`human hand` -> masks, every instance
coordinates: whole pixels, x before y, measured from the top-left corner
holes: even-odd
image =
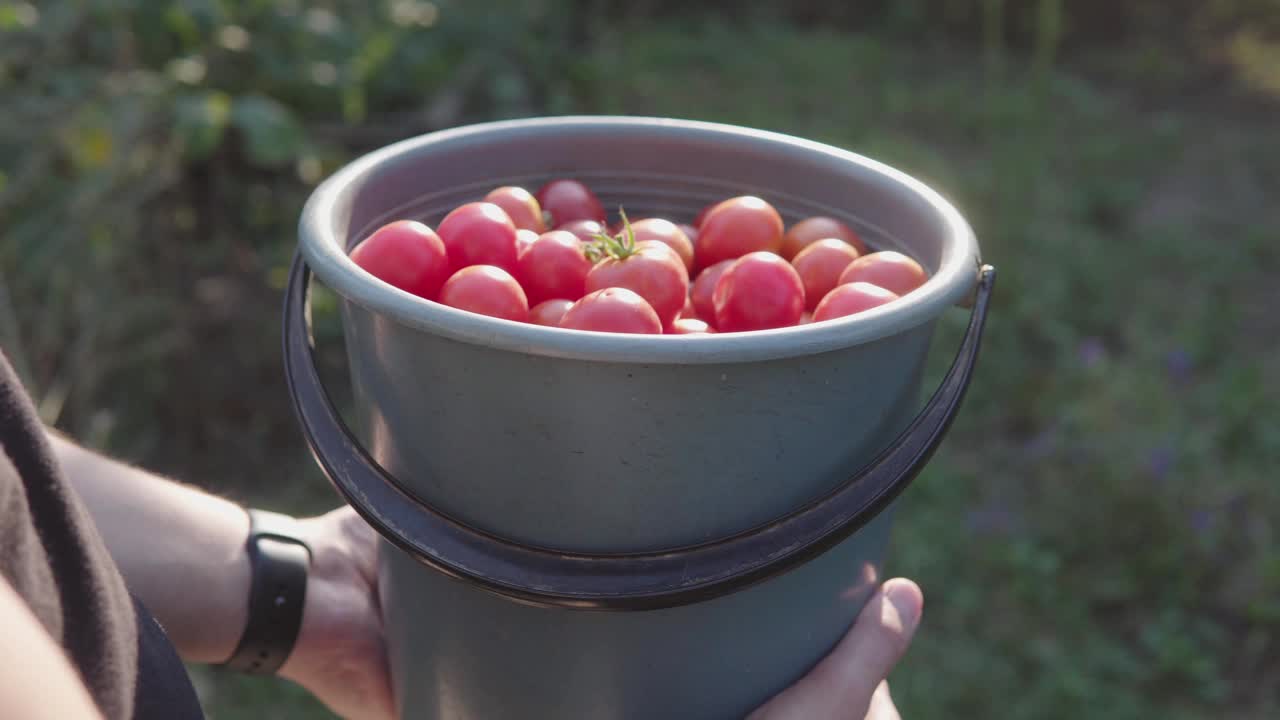
[[[376,533],[347,506],[321,516],[299,520],[301,533],[312,549],[312,566],[308,581],[301,628],[293,652],[280,670],[281,675],[305,687],[337,714],[351,720],[390,720],[394,715],[382,623],[377,594]]]
[[[905,652],[919,623],[923,605],[922,593],[914,582],[900,577],[888,581],[873,595],[859,615],[854,625],[833,651],[804,677],[751,714],[747,720],[900,720],[900,716],[891,698],[885,677]]]

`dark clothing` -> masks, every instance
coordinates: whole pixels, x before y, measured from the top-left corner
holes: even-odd
[[[0,573],[26,603],[54,640],[65,650],[104,716],[110,720],[163,718],[173,720],[204,717],[184,665],[159,624],[128,590],[90,516],[58,466],[35,410],[4,355],[0,352]]]

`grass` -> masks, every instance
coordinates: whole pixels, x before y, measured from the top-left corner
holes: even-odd
[[[1280,264],[1280,146],[1264,120],[1276,99],[1241,98],[1229,85],[1189,100],[1116,82],[1103,57],[1080,61],[911,46],[868,35],[769,27],[658,23],[605,32],[578,71],[579,110],[720,120],[801,135],[852,149],[912,172],[951,198],[969,218],[1000,278],[978,379],[945,447],[906,496],[887,571],[918,579],[928,597],[924,628],[891,683],[905,718],[1264,718],[1280,713],[1280,541],[1274,526],[1280,495],[1272,479],[1280,462],[1280,332],[1272,307]],[[216,374],[253,368],[258,386],[276,388],[237,409],[251,429],[225,440],[274,448],[247,452],[253,476],[272,481],[229,485],[209,480],[229,472],[217,434],[191,442],[209,444],[205,459],[153,458],[253,502],[286,509],[326,507],[333,499],[292,438],[272,356],[250,361],[275,345],[272,321],[212,337],[212,353],[191,355],[196,371],[216,373],[194,400],[217,410],[235,379]],[[294,687],[195,670],[211,717],[321,718],[327,713]],[[958,311],[943,324],[932,361],[933,378],[945,367],[966,318]],[[237,314],[275,318],[278,296],[258,291],[238,300]]]

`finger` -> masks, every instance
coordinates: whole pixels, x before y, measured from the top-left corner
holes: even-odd
[[[830,654],[802,679],[773,699],[751,717],[759,719],[782,720],[809,718],[863,718],[867,713],[874,691],[904,653],[918,625],[924,602],[919,587],[912,581],[899,578],[886,582],[864,607],[851,629]]]
[[[902,720],[892,700],[887,680],[882,682],[877,687],[873,694],[865,720]]]

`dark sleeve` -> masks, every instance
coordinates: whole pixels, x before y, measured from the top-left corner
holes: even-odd
[[[202,718],[187,672],[158,624],[130,594],[88,512],[60,470],[34,408],[5,357],[0,354],[0,513],[0,571],[55,641],[64,649],[104,716],[112,720],[152,718]]]

